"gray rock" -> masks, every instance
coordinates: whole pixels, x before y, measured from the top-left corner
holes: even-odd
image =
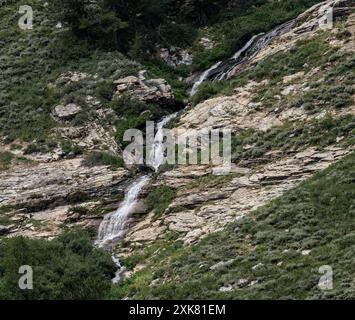
[[[63,105],[57,105],[54,109],[52,113],[54,117],[60,120],[66,120],[72,118],[80,112],[81,112],[82,108],[79,106],[73,103],[69,103],[71,104]]]
[[[114,81],[114,83],[117,87],[116,96],[120,96],[124,94],[128,94],[138,99],[139,100],[147,102],[164,103],[171,101],[174,99],[171,88],[167,81],[163,79],[146,79],[146,71],[144,70],[140,72],[138,77],[132,76],[127,77]]]
[[[234,263],[235,259],[232,259],[224,262],[220,262],[210,267],[210,269],[214,271],[218,271],[222,270],[231,265]]]

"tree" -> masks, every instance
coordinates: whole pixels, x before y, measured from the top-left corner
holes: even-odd
[[[52,13],[52,17],[63,24],[63,26],[68,27],[77,37],[89,39],[94,42],[98,41],[104,44],[117,44],[119,30],[126,29],[129,25],[117,16],[113,7],[114,1],[106,0],[66,0],[58,1],[52,0],[50,4],[50,9]]]
[[[102,299],[106,297],[111,287],[111,279],[114,274],[115,266],[109,254],[92,246],[91,238],[86,232],[79,230],[74,230],[51,241],[43,240],[32,240],[21,237],[17,238],[5,239],[0,243],[0,299]],[[18,285],[18,281],[21,276],[18,268],[23,265],[29,265],[33,270],[33,290],[21,290]]]

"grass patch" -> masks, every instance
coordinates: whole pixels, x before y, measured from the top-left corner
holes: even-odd
[[[105,166],[109,166],[113,169],[116,169],[124,167],[124,162],[122,158],[118,156],[108,152],[92,152],[86,156],[84,161],[84,165],[89,166],[99,166],[103,165]]]
[[[9,168],[13,159],[14,159],[14,155],[10,152],[6,151],[4,152],[0,152],[0,171],[3,170],[5,170]]]
[[[350,115],[343,117],[334,119],[328,113],[324,118],[303,123],[292,124],[288,123],[280,127],[275,127],[270,129],[265,132],[261,131],[247,130],[232,137],[232,153],[234,162],[241,160],[255,159],[261,157],[266,153],[273,150],[279,150],[282,152],[299,151],[308,147],[313,146],[321,150],[325,147],[332,144],[336,144],[347,147],[353,143],[355,120],[354,116]],[[338,142],[337,139],[342,139]]]
[[[145,202],[149,210],[155,210],[156,215],[160,215],[163,214],[173,200],[175,199],[176,195],[176,191],[172,188],[168,186],[159,186],[149,193],[145,200]]]

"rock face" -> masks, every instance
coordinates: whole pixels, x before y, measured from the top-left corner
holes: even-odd
[[[190,51],[188,50],[181,49],[174,47],[170,47],[172,48],[163,48],[159,49],[159,57],[166,63],[170,66],[175,67],[179,65],[191,65],[193,61],[193,57]]]
[[[59,119],[62,120],[67,120],[72,118],[79,113],[82,109],[81,107],[73,103],[69,103],[71,104],[63,105],[59,105],[55,107],[54,106],[53,115],[54,117]]]
[[[167,230],[173,232],[187,245],[194,244],[207,235],[223,229],[228,223],[239,219],[273,200],[325,168],[354,151],[353,147],[341,144],[343,137],[337,137],[336,141],[320,149],[318,145],[310,146],[305,144],[299,149],[292,149],[285,153],[281,150],[273,150],[267,154],[233,164],[230,177],[219,183],[211,174],[213,168],[205,166],[179,166],[170,171],[161,173],[154,185],[165,185],[176,189],[177,195],[162,216],[158,217],[152,212],[135,224],[125,237],[131,248],[164,238]],[[269,79],[261,82],[251,81],[242,87],[236,88],[230,96],[221,96],[207,100],[187,109],[180,117],[177,128],[184,132],[190,129],[196,130],[210,128],[228,128],[237,133],[250,130],[263,131],[285,124],[304,125],[315,119],[320,119],[328,113],[337,118],[346,115],[355,115],[355,108],[354,104],[342,109],[321,109],[311,114],[302,106],[295,107],[286,103],[276,107],[267,106],[259,92],[270,84]],[[328,63],[317,69],[309,71],[300,71],[288,74],[277,83],[279,95],[274,97],[275,101],[284,101],[309,90],[310,83],[317,81],[324,82],[324,73],[331,71]],[[318,35],[318,28],[307,28],[307,31],[297,32],[293,30],[279,38],[259,52],[255,59],[262,59],[277,52],[290,50],[298,40],[311,38]],[[337,28],[327,33],[330,46],[340,47],[342,52],[348,54],[354,51],[354,36],[347,41],[342,42],[336,39]],[[306,12],[301,22],[310,25],[317,21],[319,5]],[[344,24],[349,32],[354,35],[355,14],[349,16]],[[128,249],[122,249],[122,254],[127,254]],[[250,149],[254,146],[244,146],[245,149]],[[230,290],[229,286],[221,290]],[[254,97],[261,97],[257,101]]]
[[[320,154],[314,147],[295,154],[264,165],[256,165],[246,168],[235,168],[233,172],[238,172],[237,176],[221,187],[212,187],[203,192],[198,188],[189,187],[198,177],[212,171],[206,167],[194,167],[188,176],[184,175],[184,169],[180,168],[164,173],[158,182],[163,185],[168,185],[179,189],[185,185],[166,211],[163,217],[154,222],[154,214],[149,215],[128,232],[125,240],[135,243],[140,242],[152,241],[163,236],[166,229],[177,232],[186,244],[191,244],[211,233],[220,230],[229,223],[268,203],[294,187],[317,172],[326,168],[331,164],[350,153],[353,149],[345,149],[329,146]]]
[[[170,86],[165,79],[146,79],[145,75],[146,73],[145,71],[141,71],[138,77],[131,76],[114,81],[114,84],[117,85],[117,90],[116,95],[121,96],[119,95],[128,94],[142,101],[151,103],[168,104],[173,102],[174,97]]]
[[[0,173],[0,204],[3,205],[27,204],[29,206],[37,202],[35,195],[40,196],[42,200],[45,199],[51,203],[55,200],[64,200],[71,194],[77,191],[90,194],[95,194],[106,193],[105,189],[118,184],[123,181],[127,171],[123,169],[116,171],[112,171],[107,167],[103,166],[93,167],[82,166],[83,158],[76,158],[74,159],[64,160],[48,163],[41,163],[37,165],[16,167],[11,170]]]
[[[214,48],[216,44],[215,43],[213,40],[207,37],[203,37],[199,40],[199,44],[206,50],[210,50]]]
[[[128,172],[124,169],[113,171],[106,166],[88,167],[83,165],[83,157],[74,159],[62,160],[52,162],[18,166],[7,171],[0,173],[0,206],[15,206],[23,209],[14,209],[7,214],[10,220],[16,222],[16,228],[6,229],[2,227],[0,233],[10,233],[11,236],[22,235],[33,237],[52,237],[61,233],[61,226],[64,222],[69,223],[78,223],[91,229],[91,222],[99,222],[99,217],[81,219],[70,213],[70,208],[76,206],[88,208],[92,207],[93,203],[91,199],[103,199],[123,191],[126,181]],[[38,221],[34,225],[33,221]]]

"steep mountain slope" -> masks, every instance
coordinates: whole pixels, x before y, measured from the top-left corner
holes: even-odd
[[[122,137],[125,129],[143,127],[148,119],[155,120],[181,107],[181,103],[175,100],[170,86],[162,79],[154,79],[142,71],[143,67],[138,63],[130,60],[117,51],[108,52],[94,48],[74,38],[52,18],[44,1],[33,1],[34,30],[21,30],[17,24],[20,16],[17,2],[8,2],[1,7],[0,88],[0,129],[1,135],[0,148],[0,203],[3,223],[8,226],[1,232],[34,237],[52,237],[62,232],[63,222],[68,225],[77,223],[95,231],[103,214],[117,206],[122,197],[129,178],[134,173],[123,168],[122,153]],[[131,85],[127,76],[136,76],[137,86],[141,96],[133,98],[122,87]]]
[[[307,299],[330,298],[354,298],[354,206],[353,202],[354,138],[354,35],[355,17],[353,1],[329,0],[311,7],[320,1],[225,1],[214,16],[197,7],[190,7],[183,1],[164,1],[174,9],[165,21],[164,11],[147,10],[162,22],[159,28],[144,21],[130,21],[123,47],[101,46],[99,39],[75,38],[66,24],[60,25],[44,1],[32,0],[36,26],[30,31],[20,30],[17,25],[19,15],[17,1],[7,3],[0,8],[0,244],[0,287],[4,293],[0,298],[88,298],[214,298],[241,299],[296,298]],[[233,169],[229,175],[215,176],[211,165],[163,166],[142,191],[138,202],[127,222],[125,234],[113,250],[125,268],[122,283],[109,285],[115,269],[108,254],[92,248],[100,224],[105,214],[114,212],[120,205],[129,185],[150,168],[125,166],[122,157],[124,131],[130,128],[143,129],[147,120],[157,120],[176,111],[180,114],[170,125],[173,132],[210,128],[227,128],[232,130]],[[274,37],[258,50],[252,58],[229,70],[228,77],[221,81],[205,81],[194,96],[188,97],[189,91],[204,70],[221,60],[220,68],[253,37],[295,18],[287,31]],[[42,267],[51,270],[41,275],[42,286],[26,297],[20,290],[12,292],[18,267],[29,258],[40,272]],[[320,266],[332,266],[335,277],[333,291],[319,290]],[[336,19],[333,28],[323,30],[319,21],[324,15],[324,5],[334,6]],[[82,280],[86,289],[66,292],[66,286],[76,288]],[[68,258],[58,268],[54,267],[60,254]],[[54,250],[50,257],[34,254],[38,251]],[[139,1],[139,6],[130,10],[144,10],[145,1]],[[90,230],[91,238],[80,232],[76,228]],[[21,239],[17,236],[54,241]],[[88,22],[81,27],[95,28]],[[143,42],[141,32],[148,32]],[[183,42],[179,34],[186,35]]]
[[[276,39],[271,45],[260,52],[253,65],[227,82],[228,91],[222,91],[222,96],[205,101],[189,109],[181,115],[177,128],[183,130],[209,128],[230,128],[234,131],[233,144],[233,159],[232,174],[223,178],[213,176],[211,166],[180,166],[159,176],[155,185],[166,185],[176,189],[176,197],[163,216],[156,218],[154,212],[128,232],[127,240],[134,242],[155,239],[164,228],[178,232],[187,243],[192,243],[212,231],[268,202],[350,152],[353,147],[353,127],[354,115],[353,92],[354,64],[353,52],[354,44],[354,16],[350,15],[347,21],[340,22],[330,31],[316,29],[299,34],[294,31],[305,26],[298,26],[280,39]],[[317,8],[309,13],[304,24],[311,23]],[[208,84],[219,88],[220,83]]]
[[[212,168],[208,166],[180,166],[159,176],[150,194],[168,187],[174,191],[174,196],[163,213],[157,210],[142,218],[129,229],[123,243],[116,248],[118,254],[134,274],[122,288],[118,285],[113,296],[174,298],[220,297],[239,298],[302,298],[331,297],[346,298],[353,297],[353,273],[345,275],[346,280],[328,295],[320,291],[315,282],[318,274],[310,271],[319,261],[319,268],[327,258],[321,256],[324,248],[308,234],[316,218],[324,209],[317,208],[317,194],[308,199],[295,200],[294,207],[291,199],[297,199],[297,194],[303,194],[308,185],[322,184],[333,171],[325,171],[323,178],[312,180],[293,192],[282,195],[316,173],[353,151],[354,121],[354,53],[354,14],[338,21],[332,30],[305,27],[317,24],[318,6],[300,17],[300,24],[262,50],[246,69],[223,83],[206,84],[208,91],[221,96],[200,103],[184,112],[176,124],[180,129],[231,128],[235,134],[233,139],[234,163],[231,175],[223,177],[212,176]],[[275,240],[271,231],[267,237],[258,239],[273,216],[287,232],[295,233],[294,250],[298,252],[312,250],[317,252],[312,263],[300,255],[295,262],[286,262],[285,281],[275,288],[276,279],[283,274],[276,269],[270,272],[269,265],[259,278],[252,268],[274,256],[273,248],[260,239]],[[346,225],[355,219],[352,210],[353,203],[350,199],[346,204],[346,221],[340,232],[345,239],[352,239],[351,228],[347,229]],[[351,241],[338,252],[346,262],[337,268],[340,274],[351,264]],[[338,167],[340,176],[349,176],[353,165],[353,155],[346,159],[346,167]],[[225,272],[219,281],[218,268],[208,271],[213,264],[208,257],[216,263],[226,261]],[[236,220],[248,225],[245,233],[234,236],[235,224],[229,225]],[[310,209],[309,223],[301,217],[303,201],[318,209]],[[250,221],[250,214],[280,196],[270,211],[267,207],[255,213],[257,222]],[[251,279],[240,278],[240,289],[232,270],[241,275],[253,273]],[[256,252],[257,257],[240,255],[243,250]],[[352,199],[346,190],[352,186],[351,180],[346,180],[344,194]],[[293,222],[297,216],[305,224],[300,227]],[[332,196],[330,190],[325,192],[330,198],[338,200],[339,194]],[[285,244],[283,250],[287,250],[289,237],[279,241]],[[301,280],[298,276],[308,273],[307,279]],[[219,232],[201,241],[207,234]],[[329,186],[331,190],[336,183],[333,179]],[[245,261],[246,266],[239,266],[238,261]],[[229,243],[230,248],[226,249],[222,244]],[[284,222],[281,214],[288,214]],[[247,249],[252,241],[254,249]],[[337,258],[329,257],[333,264]],[[219,231],[227,226],[229,231]],[[281,263],[279,258],[275,258],[275,263]],[[258,214],[263,217],[259,223]]]
[[[143,299],[151,298],[169,299],[351,299],[355,297],[354,266],[355,235],[354,188],[353,176],[355,160],[352,154],[264,207],[232,223],[225,229],[207,237],[197,244],[187,248],[171,234],[151,245],[134,251],[125,261],[128,267],[138,271],[131,278],[113,288],[112,298],[125,297]],[[322,274],[318,269],[325,265],[331,267],[334,273],[333,290],[320,290],[319,284]]]

